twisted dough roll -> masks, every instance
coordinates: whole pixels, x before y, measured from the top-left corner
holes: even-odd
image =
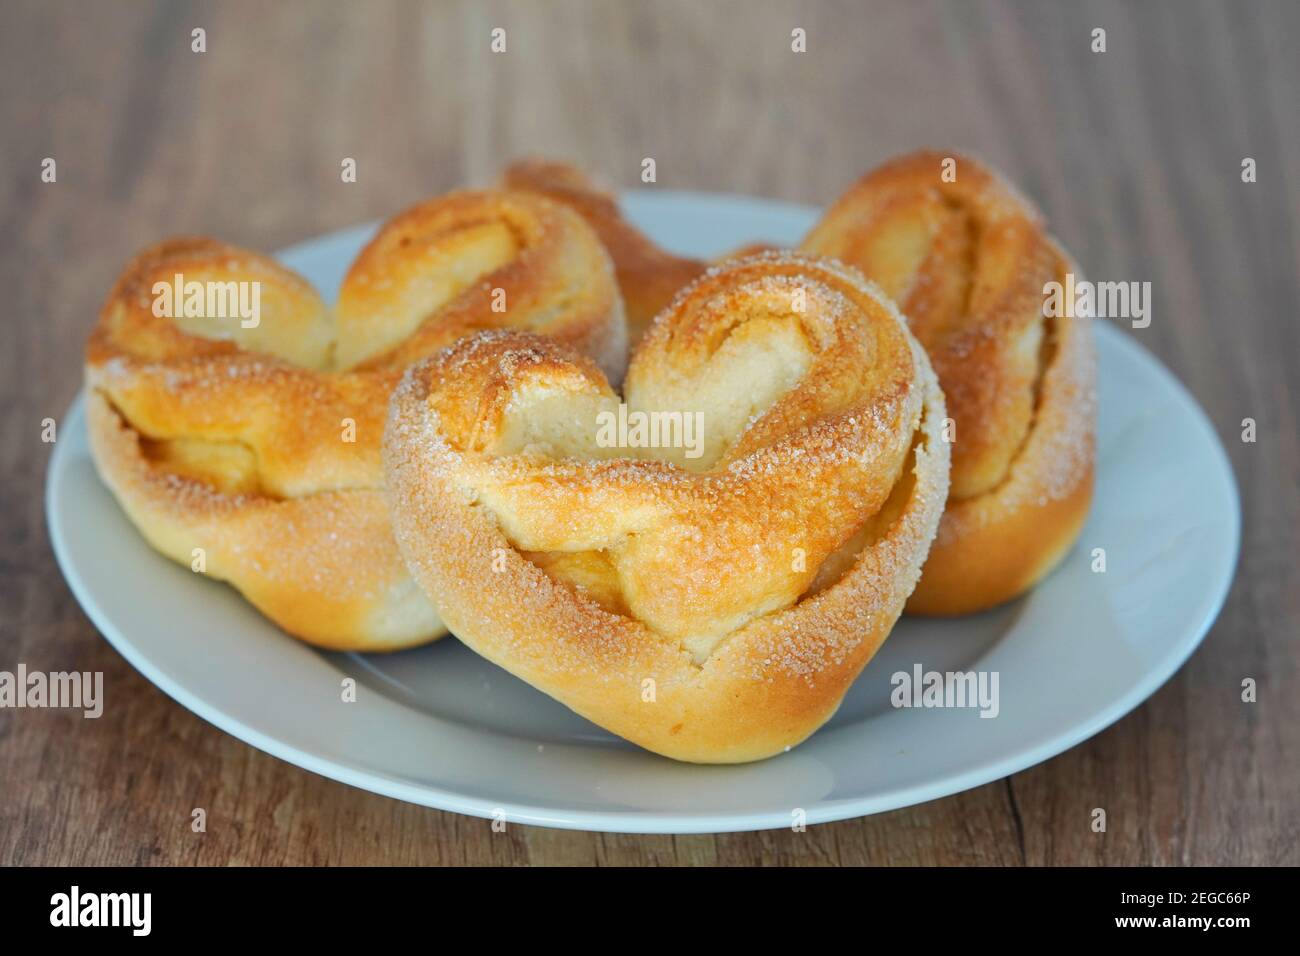
[[[802,741],[833,714],[850,684],[889,633],[915,583],[946,500],[949,448],[939,437],[944,400],[924,353],[891,303],[856,273],[827,260],[768,254],[718,267],[687,288],[655,323],[633,356],[625,385],[626,412],[703,412],[705,428],[697,457],[686,447],[605,448],[600,414],[616,415],[620,399],[594,365],[554,341],[516,332],[481,333],[412,368],[393,397],[384,445],[387,482],[397,538],[413,574],[458,637],[476,651],[616,734],[669,757],[696,762],[738,762],[763,758]]]
[[[537,159],[516,161],[503,173],[503,185],[507,188],[544,195],[574,209],[593,227],[610,253],[626,308],[630,343],[638,343],[653,320],[671,301],[675,294],[706,270],[708,262],[676,256],[662,249],[624,219],[613,196],[601,190],[579,170],[567,164]]]
[[[835,257],[860,269],[896,301],[933,362],[955,424],[949,503],[921,580],[907,607],[910,613],[962,614],[989,608],[1023,593],[1051,570],[1074,542],[1086,518],[1093,485],[1095,414],[1095,359],[1087,318],[1044,318],[1044,285],[1078,270],[1045,233],[1039,213],[991,172],[972,159],[955,154],[956,182],[941,181],[945,153],[923,152],[898,158],[867,175],[836,202],[804,241],[802,250]]]
[[[209,576],[228,581],[285,630],[317,645],[338,649],[391,650],[428,641],[445,631],[434,610],[411,580],[395,546],[383,496],[380,444],[388,398],[406,365],[477,329],[512,326],[545,332],[593,357],[615,378],[625,363],[625,330],[611,263],[594,233],[570,210],[535,195],[457,193],[416,206],[387,223],[352,264],[333,312],[304,280],[269,258],[204,238],[170,239],[137,255],[114,285],[87,346],[88,417],[93,456],[101,475],[142,534],[165,556],[194,567],[199,548]],[[155,283],[172,285],[177,274],[186,282],[250,282],[260,290],[260,322],[232,318],[155,315]]]

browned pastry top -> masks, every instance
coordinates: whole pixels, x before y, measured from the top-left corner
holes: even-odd
[[[352,264],[333,310],[306,281],[270,258],[206,238],[173,238],[144,251],[130,263],[111,291],[86,347],[88,413],[95,464],[134,522],[157,549],[187,566],[195,549],[205,554],[205,574],[230,582],[280,626],[308,640],[333,647],[370,650],[409,646],[442,633],[436,614],[409,578],[393,540],[383,498],[380,444],[389,396],[406,365],[477,329],[517,326],[551,335],[592,356],[610,376],[619,377],[626,362],[626,329],[610,260],[595,234],[573,210],[530,193],[462,192],[425,202],[388,221]],[[242,292],[259,314],[243,316],[228,307]],[[205,301],[204,290],[228,290],[217,309]],[[167,308],[164,294],[170,286],[183,290]],[[193,312],[186,307],[190,287],[199,291]]]
[[[675,294],[707,268],[706,262],[669,253],[657,246],[623,217],[614,197],[600,189],[579,170],[567,164],[538,159],[526,159],[514,163],[503,173],[503,183],[507,188],[539,193],[563,203],[578,212],[597,232],[613,259],[619,285],[625,299],[631,343],[636,344],[654,319],[670,302]]]
[[[994,489],[1004,480],[1031,427],[1040,375],[1047,362],[1043,309],[1045,283],[1061,280],[1068,264],[1045,233],[1037,210],[976,161],[957,155],[954,183],[942,180],[944,154],[921,152],[887,163],[867,175],[834,204],[803,244],[804,249],[838,258],[859,268],[895,300],[932,359],[956,425],[952,473],[952,498],[962,500]]]
[[[358,256],[343,282],[334,311],[305,280],[265,256],[202,237],[172,238],[144,251],[130,263],[110,293],[86,348],[88,379],[142,435],[155,442],[226,444],[251,470],[237,479],[240,489],[287,497],[333,488],[379,487],[379,438],[388,395],[405,365],[478,328],[521,326],[554,335],[595,356],[616,376],[624,363],[625,340],[608,259],[582,223],[567,208],[527,194],[465,192],[428,201],[391,219]],[[178,274],[187,282],[258,282],[261,316],[256,327],[245,328],[238,317],[155,315],[155,283],[171,284]],[[356,421],[355,442],[339,441],[340,421]],[[494,290],[503,290],[504,310],[493,309]],[[220,483],[232,477],[220,469],[207,477]]]
[[[938,438],[944,403],[927,360],[892,305],[851,270],[813,257],[767,254],[711,269],[675,299],[634,353],[621,399],[593,365],[557,343],[517,332],[481,333],[412,368],[394,397],[384,452],[397,537],[414,575],[457,635],[476,650],[610,729],[657,751],[688,760],[752,760],[799,741],[832,713],[845,689],[890,629],[919,572],[946,497],[947,447]],[[628,413],[700,413],[705,430],[695,458],[683,446],[612,447],[600,441],[600,416],[616,416],[622,401]],[[646,679],[657,687],[653,706],[642,701]]]

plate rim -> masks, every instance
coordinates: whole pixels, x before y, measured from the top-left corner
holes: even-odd
[[[413,784],[373,770],[362,770],[284,742],[243,722],[165,674],[125,636],[93,597],[66,549],[64,516],[56,506],[56,477],[66,466],[67,444],[57,443],[47,465],[43,499],[48,535],[57,563],[73,595],[96,629],[143,677],[183,707],[219,729],[280,760],[340,783],[417,805],[484,818],[503,811],[508,822],[563,829],[640,834],[678,834],[740,832],[789,827],[789,812],[694,813],[679,811],[556,810],[519,803],[486,801],[432,784]],[[1207,413],[1187,388],[1144,344],[1105,323],[1094,324],[1094,334],[1113,339],[1114,346],[1132,351],[1146,369],[1164,380],[1190,409],[1197,428],[1204,434],[1225,481],[1231,504],[1227,527],[1231,540],[1231,557],[1217,586],[1207,592],[1195,624],[1180,642],[1152,664],[1130,690],[1089,718],[1045,741],[968,770],[866,796],[821,800],[805,809],[807,824],[820,824],[898,809],[949,796],[1013,775],[1069,750],[1125,717],[1167,683],[1198,649],[1219,615],[1234,585],[1241,551],[1241,510],[1239,486],[1228,454]],[[760,204],[789,213],[817,215],[817,207],[741,194],[673,190],[639,191],[622,195],[640,202],[652,196],[684,201]],[[309,245],[350,233],[362,234],[373,222],[330,231],[293,244],[275,253],[280,258],[301,254]],[[84,415],[84,386],[59,421],[62,430]]]

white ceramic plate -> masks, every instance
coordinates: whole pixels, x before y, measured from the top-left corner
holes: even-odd
[[[138,670],[186,708],[254,746],[319,774],[399,799],[477,816],[504,813],[506,821],[593,830],[683,833],[787,827],[801,809],[808,824],[875,813],[944,796],[1006,776],[1057,754],[1104,729],[1154,692],[1189,656],[1213,622],[1229,587],[1239,546],[1239,505],[1230,466],[1212,428],[1190,395],[1126,333],[1098,322],[1100,365],[1099,467],[1094,509],[1079,542],[1060,568],[1024,600],[985,615],[952,621],[902,620],[827,726],[795,750],[759,764],[708,768],[675,763],[624,743],[451,640],[387,657],[321,653],[285,636],[228,588],[159,557],[137,534],[97,477],[90,459],[80,398],[62,423],[47,480],[47,513],[55,553],[73,591],[97,627]],[[625,204],[630,217],[664,245],[686,254],[713,255],[756,239],[795,244],[816,217],[815,209],[737,196],[652,192],[629,195]],[[998,672],[999,715],[983,720],[975,709],[895,709],[890,705],[891,675],[920,663],[925,670]],[[325,236],[285,251],[283,259],[332,295],[370,226]],[[357,678],[358,701],[341,702],[341,679]],[[1091,551],[1105,548],[1107,572],[1093,573]]]

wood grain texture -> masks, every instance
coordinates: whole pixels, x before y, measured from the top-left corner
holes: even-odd
[[[886,3],[164,3],[0,3],[0,280],[7,302],[1,358],[0,669],[102,670],[114,705],[96,722],[62,711],[0,710],[0,863],[419,864],[1300,864],[1300,499],[1296,383],[1300,378],[1300,58],[1300,6],[1279,2],[1037,3]],[[751,193],[822,204],[887,154],[945,143],[985,155],[1033,196],[1090,275],[1153,282],[1154,322],[1137,335],[1199,398],[1225,442],[1241,487],[1244,524],[1243,554],[1228,604],[1200,651],[1151,701],[1092,740],[1010,779],[911,809],[794,832],[684,837],[581,834],[515,826],[495,835],[486,821],[417,808],[325,780],[267,756],[205,724],[145,681],[96,634],[61,580],[45,531],[42,491],[50,447],[39,440],[41,419],[61,416],[79,388],[81,344],[110,281],[135,248],[171,232],[203,232],[262,250],[387,214],[418,198],[464,183],[486,183],[509,158],[536,153],[572,159],[616,185],[635,185],[642,156],[656,157],[660,186]],[[488,32],[506,26],[508,54],[488,53]],[[341,157],[358,159],[359,182],[339,183]],[[807,29],[809,53],[790,53],[792,27]],[[192,807],[208,808],[207,834],[190,832]],[[1091,833],[1089,811],[1107,808],[1109,832]],[[1259,703],[1240,702],[1243,677],[1259,681]],[[40,161],[57,158],[58,183],[40,183]],[[189,51],[193,26],[207,29],[208,53]],[[1107,29],[1108,52],[1089,51],[1092,27]],[[1240,161],[1257,159],[1258,183],[1241,183]],[[1258,421],[1258,442],[1240,441],[1242,418]]]

